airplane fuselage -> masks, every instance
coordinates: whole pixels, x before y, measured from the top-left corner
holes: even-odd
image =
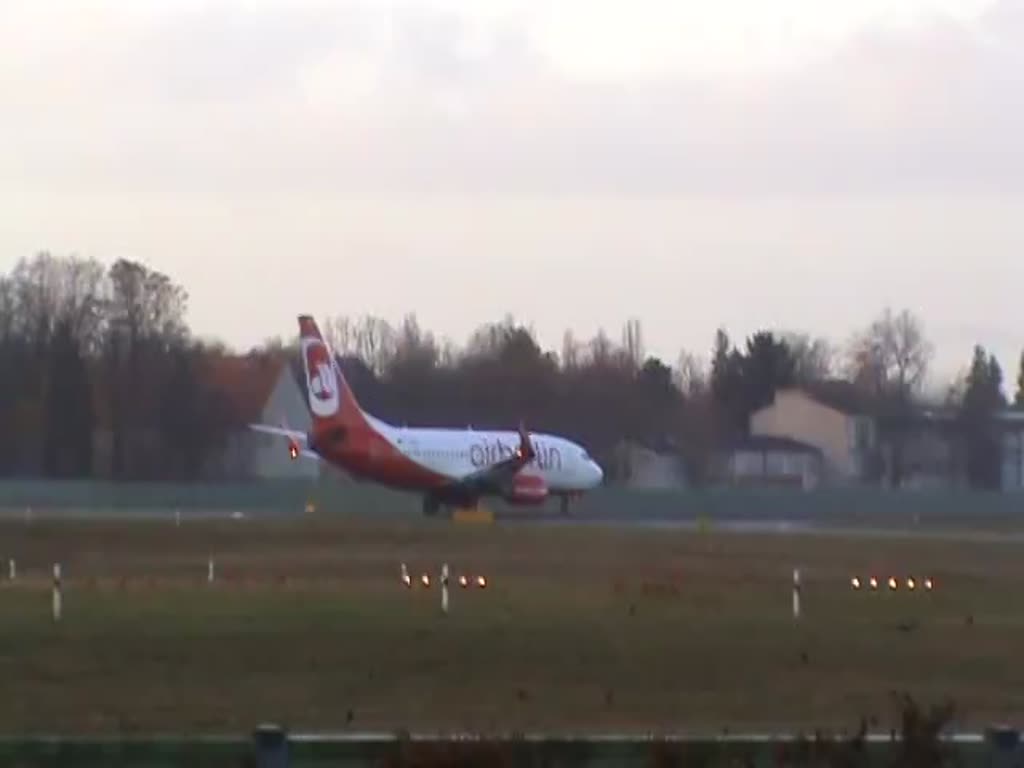
[[[397,427],[368,416],[368,428],[339,441],[314,440],[310,446],[327,460],[355,475],[401,489],[428,491],[448,485],[452,480],[459,480],[513,455],[519,443],[519,434],[511,431],[486,431],[433,428]],[[575,494],[589,490],[600,484],[603,473],[582,447],[565,438],[544,433],[533,433],[529,436],[537,455],[524,465],[519,472],[541,478],[551,494]]]

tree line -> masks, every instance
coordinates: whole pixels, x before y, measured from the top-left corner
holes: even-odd
[[[223,348],[194,341],[185,322],[188,293],[167,276],[133,261],[121,260],[106,268],[95,260],[42,254],[20,261],[8,275],[0,277],[0,436],[0,471],[4,476],[74,478],[97,475],[97,445],[104,442],[109,461],[105,474],[117,479],[198,478],[206,456],[219,448],[230,417],[227,394],[202,387],[199,368],[210,356],[226,354]]]
[[[396,325],[374,316],[328,318],[321,324],[360,400],[367,409],[395,423],[505,428],[524,420],[532,429],[556,432],[582,442],[615,476],[615,450],[624,440],[680,455],[696,483],[707,477],[715,450],[749,433],[751,413],[770,403],[777,389],[840,379],[854,385],[870,405],[892,459],[876,478],[898,485],[905,470],[901,457],[924,399],[922,389],[934,349],[912,312],[885,310],[841,346],[807,334],[763,329],[736,344],[723,328],[715,333],[706,367],[689,351],[670,362],[646,353],[640,322],[628,319],[616,340],[603,330],[583,341],[566,332],[559,351],[542,349],[531,329],[509,317],[480,326],[461,347],[422,328],[411,313]],[[106,268],[95,260],[41,253],[19,262],[0,282],[0,435],[0,475],[31,477],[110,477],[120,480],[194,480],[209,475],[209,460],[223,450],[230,435],[246,425],[232,394],[204,373],[204,367],[232,354],[223,344],[198,341],[186,323],[188,292],[169,277],[138,262],[121,260]],[[957,414],[953,426],[965,447],[965,470],[971,484],[984,487],[998,483],[1000,442],[993,415],[1007,405],[999,362],[979,344],[963,377],[951,385],[940,405]],[[297,342],[277,339],[244,353],[257,360],[297,362]],[[1024,407],[1024,353],[1014,402]]]

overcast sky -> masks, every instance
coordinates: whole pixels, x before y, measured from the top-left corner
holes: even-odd
[[[842,341],[888,304],[920,313],[945,371],[966,363],[975,340],[997,351],[1011,380],[1024,342],[1024,0],[630,0],[426,0],[402,3],[295,0],[77,0],[5,0],[0,12],[0,271],[40,249],[112,260],[127,256],[163,270],[189,289],[192,328],[242,347],[295,331],[296,314],[378,313],[395,322],[413,310],[424,326],[462,342],[474,327],[508,313],[533,324],[544,344],[558,348],[565,327],[587,338],[603,325],[615,337],[627,316],[640,317],[648,349],[674,362],[682,347],[706,355],[718,324],[739,338],[762,326],[808,330]]]

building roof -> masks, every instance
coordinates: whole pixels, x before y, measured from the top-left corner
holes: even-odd
[[[259,421],[263,410],[277,382],[286,361],[276,356],[246,355],[219,355],[206,358],[200,366],[204,383],[222,394],[229,405],[232,420],[239,424],[246,424]]]
[[[732,441],[726,445],[726,450],[733,452],[738,451],[757,451],[762,452],[771,451],[820,455],[822,451],[817,447],[789,437],[765,435],[749,435]]]
[[[831,409],[850,415],[859,415],[869,413],[871,409],[870,397],[860,388],[851,382],[841,379],[830,379],[797,388],[810,398]]]

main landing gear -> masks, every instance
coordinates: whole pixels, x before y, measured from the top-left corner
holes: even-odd
[[[436,498],[426,494],[423,499],[423,515],[430,517],[436,516],[440,508],[440,501]]]

